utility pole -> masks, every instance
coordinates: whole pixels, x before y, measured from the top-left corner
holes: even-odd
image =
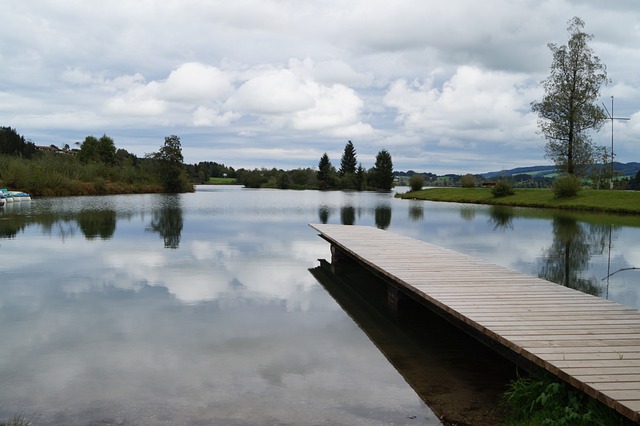
[[[614,97],[612,94],[611,99],[611,113],[603,102],[603,106],[608,116],[611,120],[611,170],[610,185],[610,189],[613,189],[614,165],[614,129],[613,131],[614,120],[624,120],[628,121],[631,118],[618,117],[614,117],[613,113],[614,111]]]

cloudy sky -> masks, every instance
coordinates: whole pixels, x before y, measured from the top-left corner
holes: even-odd
[[[448,173],[482,172],[549,163],[544,157],[544,140],[537,133],[536,117],[530,112],[530,103],[543,97],[540,81],[548,75],[552,57],[546,43],[567,43],[567,22],[576,15],[586,22],[585,32],[595,35],[590,45],[606,66],[611,83],[602,89],[602,100],[609,108],[614,95],[614,115],[632,119],[614,123],[614,149],[620,162],[640,161],[640,3],[634,0],[599,1],[595,0],[451,0],[395,0],[307,1],[277,0],[119,0],[105,1],[67,0],[14,0],[0,3],[0,126],[10,126],[38,145],[72,145],[90,135],[108,134],[118,146],[140,156],[158,150],[167,135],[180,136],[186,163],[214,161],[234,167],[315,168],[324,151],[338,167],[346,141],[351,140],[364,167],[372,167],[376,153],[385,148],[392,154],[395,169]],[[611,146],[611,124],[592,136],[597,144]]]

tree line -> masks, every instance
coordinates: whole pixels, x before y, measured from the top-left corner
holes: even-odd
[[[390,190],[393,186],[393,165],[392,158],[389,152],[384,149],[377,153],[374,166],[367,170],[357,160],[357,154],[354,146],[352,142],[348,141],[344,148],[339,169],[335,168],[326,152],[321,156],[318,166],[318,185],[320,189],[332,189],[363,190],[368,189],[386,191]]]
[[[13,156],[17,156],[28,159],[33,158],[36,154],[37,150],[35,144],[29,141],[26,141],[24,137],[20,135],[13,129],[9,127],[0,127],[0,154]]]
[[[304,189],[335,190],[374,190],[387,191],[392,188],[394,181],[393,163],[390,153],[386,150],[379,151],[373,167],[366,169],[358,162],[355,145],[350,140],[345,145],[339,168],[335,167],[326,152],[321,156],[317,168],[298,168],[290,170],[275,168],[235,169],[216,162],[200,162],[196,164],[187,164],[186,168],[191,182],[205,184],[209,182],[211,178],[234,178],[236,183],[251,188]]]
[[[53,146],[39,147],[19,134],[15,129],[8,127],[0,127],[0,186],[25,191],[37,196],[70,195],[82,195],[130,193],[177,192],[193,191],[193,184],[189,181],[186,169],[183,163],[180,140],[177,136],[168,136],[158,152],[150,153],[141,158],[122,149],[117,149],[113,140],[106,134],[100,137],[88,136],[72,150],[67,145],[62,149]]]
[[[292,170],[272,169],[236,169],[212,161],[184,164],[180,138],[174,135],[167,137],[158,151],[139,157],[121,148],[117,148],[113,139],[105,134],[99,137],[89,135],[72,149],[67,145],[62,149],[52,146],[42,148],[27,140],[11,127],[0,127],[0,185],[20,189],[35,195],[80,195],[137,192],[180,192],[193,191],[193,183],[207,183],[211,177],[226,177],[236,179],[236,183],[252,188],[347,190],[391,190],[394,181],[392,157],[386,149],[378,152],[374,166],[366,170],[357,160],[357,154],[353,142],[347,141],[338,170],[333,164],[326,152],[320,158],[317,169],[301,168]]]
[[[320,158],[317,169],[309,168],[301,168],[290,170],[286,170],[274,168],[270,169],[263,168],[250,170],[242,169],[230,171],[237,178],[237,183],[250,188],[305,189],[334,190],[351,190],[360,191],[365,190],[388,191],[393,187],[394,178],[393,173],[393,164],[391,154],[386,150],[380,150],[376,156],[375,164],[367,170],[357,160],[357,153],[352,142],[348,141],[344,149],[339,168],[334,167],[326,151]]]

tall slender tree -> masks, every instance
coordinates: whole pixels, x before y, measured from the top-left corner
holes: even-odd
[[[178,136],[173,135],[165,138],[164,146],[160,148],[159,152],[152,155],[158,164],[158,170],[165,190],[170,193],[178,193],[188,191],[193,189],[187,178],[186,168],[183,163],[183,158],[180,139]]]
[[[640,169],[636,174],[630,181],[629,185],[629,189],[640,190]]]
[[[330,159],[326,151],[321,158],[318,165],[318,171],[317,178],[320,189],[330,189],[333,185],[333,175],[335,172],[335,170],[331,163]]]
[[[383,149],[376,156],[376,161],[371,173],[372,177],[372,183],[375,188],[379,190],[389,191],[393,186],[393,165],[391,155],[387,150]]]
[[[355,174],[357,165],[356,151],[353,143],[349,140],[345,146],[341,161],[341,164],[339,172],[341,176],[349,173],[351,174]]]
[[[366,181],[366,171],[360,162],[356,170],[355,176],[356,188],[358,191],[362,191],[365,187]]]
[[[545,91],[542,101],[535,101],[530,105],[539,118],[538,125],[541,133],[547,139],[546,157],[552,159],[560,171],[571,175],[582,172],[581,167],[590,163],[593,152],[589,131],[600,129],[604,122],[605,115],[603,110],[595,104],[599,96],[600,87],[607,82],[606,67],[594,53],[588,43],[594,36],[583,32],[584,22],[575,16],[569,23],[568,30],[571,35],[567,45],[559,46],[553,43],[547,44],[553,56],[550,74],[542,83]]]

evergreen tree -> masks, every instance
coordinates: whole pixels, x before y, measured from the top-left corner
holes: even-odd
[[[541,102],[534,101],[531,105],[533,111],[538,114],[540,130],[547,140],[546,157],[552,159],[559,170],[571,175],[582,171],[582,167],[589,164],[593,153],[593,149],[588,132],[592,130],[599,130],[604,122],[605,115],[603,109],[594,104],[599,97],[600,86],[607,81],[606,68],[587,43],[594,37],[583,32],[584,22],[575,16],[569,23],[570,38],[567,46],[558,46],[552,42],[548,46],[553,55],[550,75],[543,82],[545,94]]]
[[[362,165],[361,162],[356,170],[355,178],[356,176],[355,182],[356,180],[356,188],[359,192],[360,191],[364,190],[366,181],[366,171]]]
[[[341,176],[343,176],[348,173],[352,174],[356,174],[356,168],[357,164],[356,153],[354,146],[351,141],[348,141],[344,149],[343,155],[341,160],[341,164],[339,172]]]
[[[23,136],[19,135],[15,129],[8,127],[0,127],[0,154],[4,154],[18,156],[28,159],[30,159],[34,157],[36,153],[36,146],[31,142],[26,142]]]
[[[372,170],[372,183],[375,189],[389,191],[393,186],[393,165],[391,156],[388,151],[383,149],[377,155],[375,165]]]
[[[320,189],[330,189],[333,185],[333,174],[336,172],[330,161],[328,154],[325,152],[321,158],[318,165],[318,185]]]
[[[636,190],[640,190],[640,170],[639,170],[634,177],[630,180],[629,187],[631,189]]]

